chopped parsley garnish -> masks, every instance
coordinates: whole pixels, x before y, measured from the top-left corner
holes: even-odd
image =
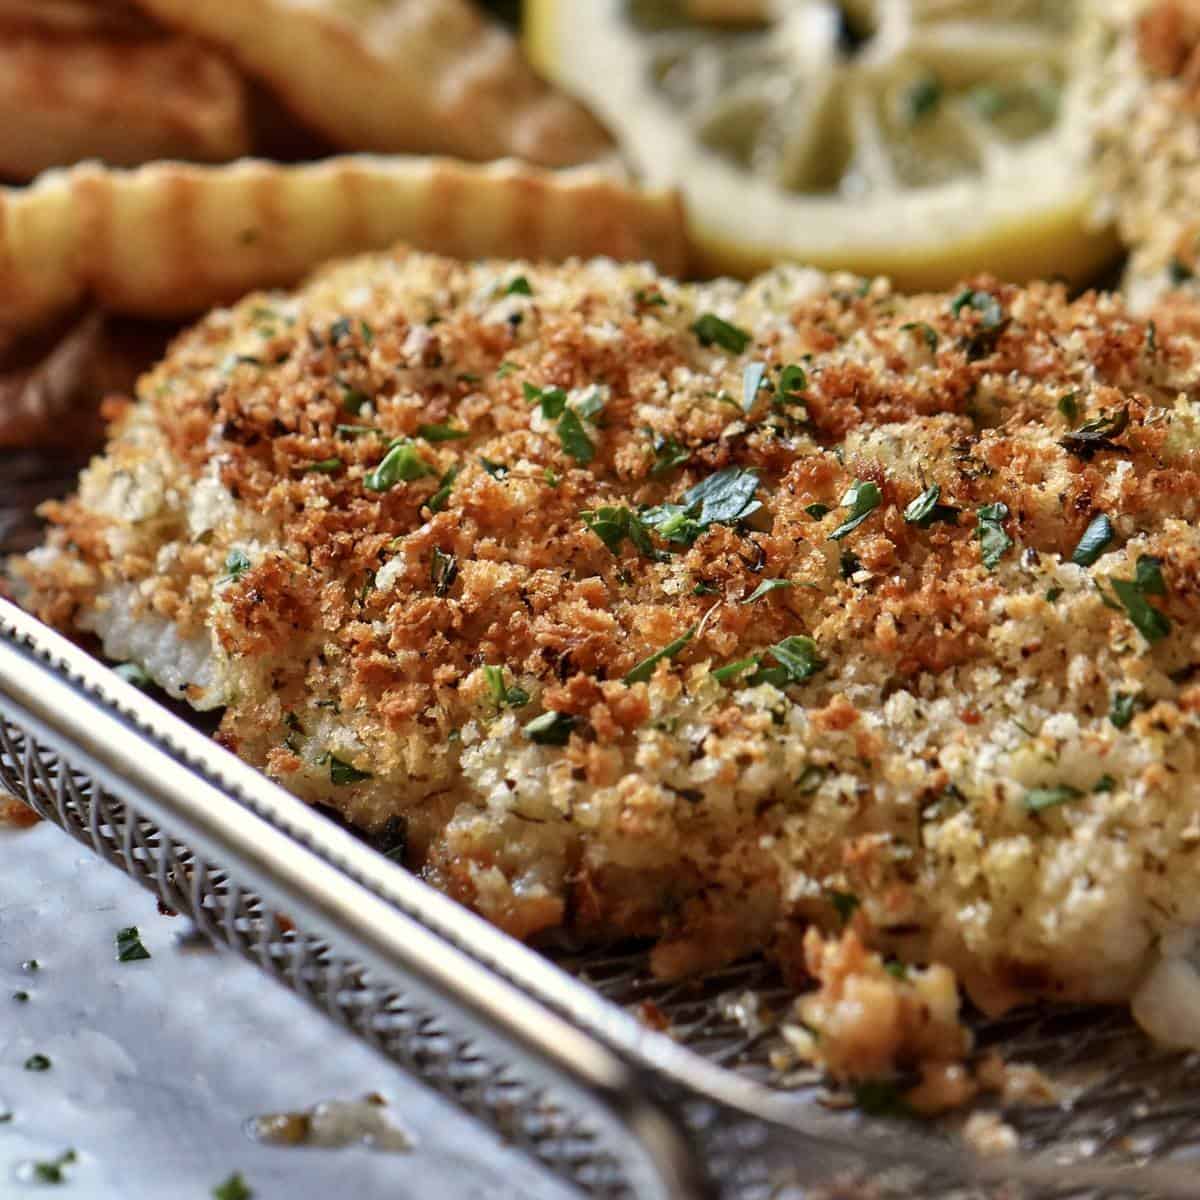
[[[530,698],[529,693],[517,685],[507,686],[504,681],[504,670],[502,666],[488,665],[483,667],[484,678],[491,697],[497,708],[517,708],[529,703]]]
[[[762,581],[755,590],[740,603],[749,604],[776,590],[790,588],[794,585],[790,579],[771,579]]]
[[[1170,282],[1177,286],[1193,278],[1195,272],[1177,256],[1172,256],[1167,269]]]
[[[586,433],[579,415],[569,407],[562,414],[557,423],[557,431],[563,450],[578,462],[586,464],[595,458],[595,446]]]
[[[940,504],[940,485],[934,483],[905,507],[903,514],[904,521],[925,529],[937,521],[956,524],[960,509],[955,507]]]
[[[704,347],[715,344],[734,354],[742,354],[753,340],[749,333],[711,313],[704,313],[689,327]]]
[[[1115,538],[1115,529],[1106,514],[1100,513],[1092,519],[1072,554],[1071,560],[1074,564],[1085,567],[1093,565]]]
[[[852,580],[856,574],[864,569],[861,560],[851,550],[842,550],[839,559],[839,568],[842,578],[847,581]]]
[[[908,322],[900,326],[901,331],[919,333],[924,340],[927,347],[931,353],[936,353],[939,345],[938,333],[927,322]]]
[[[374,777],[368,772],[362,771],[330,753],[328,757],[331,783],[338,786],[355,784]]]
[[[580,515],[586,527],[598,537],[613,554],[617,553],[624,539],[628,538],[639,552],[649,558],[658,560],[666,557],[654,547],[647,527],[639,517],[626,506],[602,506],[596,509],[581,511]]]
[[[787,364],[782,369],[773,400],[774,405],[778,408],[793,405],[802,405],[804,401],[801,393],[807,390],[808,382],[806,372],[799,364]]]
[[[1039,812],[1082,797],[1084,793],[1080,789],[1070,785],[1063,784],[1058,786],[1033,788],[1027,791],[1024,798],[1024,804],[1027,810],[1033,812]]]
[[[815,764],[808,764],[796,780],[797,791],[802,795],[809,795],[816,791],[829,773],[829,768]]]
[[[892,958],[884,963],[884,968],[886,972],[894,978],[902,981],[907,979],[907,968],[905,964],[900,961]]]
[[[216,1186],[212,1192],[213,1200],[252,1200],[254,1194],[252,1190],[245,1182],[241,1174],[234,1172],[224,1182]]]
[[[1115,790],[1117,783],[1116,779],[1110,774],[1105,773],[1097,782],[1092,789],[1093,793],[1110,793]]]
[[[225,562],[225,571],[217,582],[238,581],[251,569],[251,562],[245,552],[239,549],[234,549],[228,552]]]
[[[374,434],[378,434],[382,432],[378,427],[364,424],[337,424],[334,431],[342,437],[353,438]]]
[[[76,1151],[69,1149],[55,1159],[47,1161],[35,1161],[32,1165],[32,1175],[35,1180],[41,1183],[56,1185],[66,1182],[67,1177],[64,1168],[76,1163],[77,1159]]]
[[[829,898],[843,925],[848,924],[859,907],[861,902],[855,894],[831,890],[828,894]]]
[[[882,502],[882,494],[878,486],[872,481],[855,480],[851,487],[844,493],[839,506],[849,510],[847,517],[829,534],[830,540],[840,540],[862,524]]]
[[[656,666],[661,661],[673,658],[688,645],[696,633],[697,627],[693,626],[683,634],[640,662],[625,675],[623,682],[627,685],[642,682],[647,682],[652,678]]]
[[[50,1058],[44,1054],[40,1053],[35,1053],[27,1058],[24,1063],[24,1069],[28,1071],[37,1072],[43,1072],[49,1070],[52,1065]]]
[[[1146,590],[1139,580],[1131,581],[1110,577],[1110,583],[1117,598],[1120,602],[1130,620],[1147,641],[1152,643],[1168,636],[1171,630],[1170,622],[1166,615],[1151,605],[1145,598]]]
[[[559,417],[565,410],[567,401],[567,393],[561,388],[554,387],[540,388],[526,381],[521,385],[525,399],[531,404],[540,404],[542,415],[548,420],[553,420]]]
[[[812,517],[816,521],[823,519],[831,510],[830,506],[820,503],[813,503],[804,507],[804,511]]]
[[[1045,592],[1044,597],[1047,602],[1053,604],[1060,598],[1063,593],[1063,588],[1056,586],[1050,588]]]
[[[573,406],[574,410],[582,419],[594,422],[596,417],[602,412],[608,401],[607,389],[597,385],[592,385],[585,389]]]
[[[1140,555],[1136,562],[1135,575],[1135,582],[1138,590],[1147,595],[1165,596],[1167,589],[1161,570],[1161,559],[1148,555]]]
[[[818,654],[815,642],[809,637],[802,635],[792,635],[769,647],[765,653],[773,657],[779,665],[775,667],[761,667],[749,681],[752,686],[762,683],[770,683],[779,686],[789,683],[802,683],[824,668],[825,663]]]
[[[329,332],[330,340],[335,344],[350,336],[354,327],[354,321],[348,317],[342,317],[331,324]],[[367,345],[371,345],[374,340],[373,331],[366,321],[360,318],[358,323],[362,339]]]
[[[942,96],[942,85],[935,75],[924,75],[913,83],[908,89],[904,98],[905,114],[909,125],[914,125],[932,114],[939,106]]]
[[[1007,505],[1002,502],[998,502],[981,507],[977,514],[978,521],[976,533],[980,546],[983,565],[990,570],[994,569],[1006,552],[1015,544],[1004,528],[1003,522],[1009,517],[1010,513]]]
[[[140,939],[140,934],[137,926],[131,926],[120,929],[115,936],[116,956],[118,962],[125,963],[150,959],[151,955]]]
[[[447,424],[423,424],[418,427],[418,436],[431,443],[443,442],[465,438],[469,436],[469,431],[453,427]]]
[[[442,511],[445,507],[451,494],[454,482],[461,468],[456,466],[449,469],[439,478],[439,486],[427,502],[430,511],[436,513]]]
[[[406,439],[400,439],[392,444],[382,461],[364,477],[364,485],[369,491],[386,492],[401,482],[409,482],[435,473],[433,468],[421,457],[413,443]]]
[[[1127,429],[1129,422],[1128,408],[1124,407],[1112,416],[1104,415],[1087,422],[1064,436],[1059,444],[1072,453],[1083,459],[1089,459],[1098,451],[1119,451],[1123,449],[1113,441]]]
[[[979,314],[982,329],[997,329],[1006,321],[998,299],[989,292],[966,289],[951,302],[951,312],[956,317],[960,317],[964,309],[971,309]]]
[[[334,474],[345,466],[343,460],[337,456],[315,461],[306,465],[302,470],[307,473]]]
[[[512,279],[502,291],[501,295],[520,295],[529,296],[533,295],[531,286],[524,275],[518,275]]]
[[[431,580],[434,586],[435,595],[440,598],[446,596],[458,575],[458,559],[453,553],[447,553],[435,546],[432,553],[431,572]]]
[[[500,364],[495,373],[496,378],[504,378],[515,372],[519,369],[518,365],[514,363],[505,361]]]
[[[1135,693],[1129,693],[1115,692],[1112,697],[1110,703],[1109,718],[1114,727],[1118,729],[1124,729],[1128,727],[1137,711],[1145,705],[1142,697]]]
[[[341,383],[343,391],[342,406],[343,410],[354,415],[359,415],[365,407],[371,403],[370,398],[365,393]]]
[[[755,471],[734,466],[718,471],[686,491],[678,504],[664,504],[644,511],[640,516],[643,521],[657,530],[668,541],[690,545],[705,530],[714,524],[734,524],[758,511],[763,505],[753,498],[759,482]]]
[[[152,680],[145,670],[138,664],[133,662],[126,662],[117,665],[113,669],[116,674],[127,682],[140,689],[148,689],[152,684]]]
[[[1057,408],[1060,414],[1073,426],[1078,419],[1078,411],[1077,392],[1072,391],[1063,395],[1057,402]]]
[[[642,306],[666,306],[667,302],[666,298],[656,290],[641,288],[637,288],[634,293],[634,300],[637,305]]]
[[[510,470],[506,464],[502,464],[480,456],[479,462],[485,471],[492,477],[498,479],[504,479]]]
[[[566,744],[577,721],[573,715],[550,710],[529,721],[523,728],[528,739],[536,744],[561,746]]]
[[[711,676],[719,682],[726,682],[758,666],[759,660],[758,656],[752,655],[711,671]]]
[[[742,411],[748,415],[753,409],[758,398],[758,394],[763,384],[767,364],[757,360],[747,365],[743,372],[742,385]]]
[[[690,451],[677,442],[672,436],[655,435],[652,446],[656,460],[649,473],[651,477],[656,478],[668,473],[672,470],[687,463],[690,458]]]

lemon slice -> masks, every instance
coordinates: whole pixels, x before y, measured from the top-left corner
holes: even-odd
[[[1045,275],[1084,279],[1115,253],[1113,234],[1089,225],[1087,79],[1099,57],[1088,35],[1087,0],[697,0],[526,0],[525,27],[530,53],[543,72],[590,104],[618,135],[636,170],[652,183],[677,185],[684,192],[697,271],[750,275],[782,259],[891,277],[904,288],[939,288],[982,268],[1018,282]]]

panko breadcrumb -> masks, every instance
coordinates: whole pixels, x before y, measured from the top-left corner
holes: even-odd
[[[222,741],[303,798],[335,808],[436,884],[522,939],[559,927],[585,938],[651,936],[660,974],[692,972],[761,948],[803,977],[805,928],[839,931],[849,910],[869,949],[905,963],[943,963],[988,1012],[1036,997],[1127,1003],[1163,951],[1185,957],[1200,919],[1200,532],[1200,342],[1187,323],[1141,321],[1117,297],[975,279],[955,293],[900,297],[885,283],[786,267],[751,282],[681,285],[645,267],[608,262],[466,264],[399,251],[330,267],[296,294],[260,294],[205,318],[144,378],[73,499],[50,506],[47,545],[13,566],[25,604],[57,627],[98,636],[109,658],[136,660],[172,694],[223,712]]]

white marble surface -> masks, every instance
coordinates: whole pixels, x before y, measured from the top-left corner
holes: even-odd
[[[0,1109],[11,1108],[13,1119],[0,1123],[0,1197],[47,1194],[82,1200],[202,1200],[233,1171],[241,1171],[256,1200],[325,1200],[329,1197],[440,1200],[568,1200],[572,1193],[250,966],[227,953],[185,951],[177,943],[186,921],[159,915],[153,897],[50,826],[26,832],[0,831]],[[342,1149],[282,1148],[257,1144],[244,1133],[246,1120],[266,1112],[300,1110],[325,1099],[354,1100],[371,1091],[385,1096],[391,1116],[412,1137],[412,1151],[396,1155],[358,1146]],[[21,1182],[21,1162],[52,1159],[70,1147],[79,1155],[63,1187]],[[116,963],[115,931],[136,924],[152,957],[148,962]],[[52,1068],[37,1074],[22,1066],[34,1052],[50,1056]],[[26,1004],[11,999],[18,989],[31,993]],[[31,958],[41,963],[37,972],[21,968]]]

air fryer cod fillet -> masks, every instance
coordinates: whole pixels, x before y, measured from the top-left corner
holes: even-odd
[[[334,807],[458,898],[521,938],[561,926],[588,938],[651,935],[659,972],[682,973],[761,947],[796,965],[806,926],[837,931],[849,910],[871,946],[907,961],[947,963],[989,1010],[1036,996],[1127,1002],[1166,955],[1178,967],[1200,922],[1199,687],[1200,342],[1185,328],[1131,318],[1118,298],[976,280],[960,293],[901,298],[884,283],[782,268],[748,284],[680,285],[645,268],[601,260],[558,267],[492,262],[470,265],[400,251],[327,268],[297,294],[261,293],[201,321],[144,380],[72,500],[51,506],[47,545],[14,566],[25,604],[60,628],[98,635],[109,658],[136,661],[172,694],[223,713],[223,742],[306,800]]]

